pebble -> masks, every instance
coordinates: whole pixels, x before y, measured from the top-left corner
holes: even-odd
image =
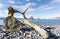
[[[33,30],[29,28],[30,30],[31,31],[25,30],[26,31],[22,30],[18,31],[19,32],[14,32],[14,33],[10,35],[4,27],[5,26],[0,26],[0,39],[43,39],[43,37],[41,37],[37,31],[33,29]],[[49,39],[60,39],[60,28],[58,27],[55,28],[57,29],[53,29],[53,28],[49,30],[50,29],[45,28],[45,29],[49,34]],[[29,27],[25,27],[24,29],[27,28]],[[1,27],[2,27],[2,28],[1,29]]]

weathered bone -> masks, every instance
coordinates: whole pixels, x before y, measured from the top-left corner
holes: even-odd
[[[9,15],[13,16],[15,12],[16,13],[17,12],[22,13],[19,11],[14,9],[13,7],[9,6],[8,9],[9,13],[8,11],[8,15]]]
[[[25,17],[25,13],[28,9],[28,8],[23,12],[19,12],[23,15],[24,19],[28,19]]]
[[[39,25],[34,24],[28,20],[26,19],[24,19],[24,24],[29,25],[29,26],[34,28],[35,30],[39,32],[39,33],[44,39],[48,38],[48,34],[45,30],[38,26]]]
[[[39,33],[44,39],[48,38],[48,34],[47,31],[46,31],[37,25],[31,22],[25,17],[25,12],[29,9],[27,8],[24,12],[20,13],[23,15],[24,19],[24,24],[29,25],[29,26],[34,28],[35,30],[39,32]]]
[[[8,12],[9,12],[7,17],[5,18],[4,23],[6,27],[8,32],[13,33],[15,31],[19,31],[22,26],[24,26],[24,24],[18,20],[13,16],[15,12],[19,12],[20,11],[13,9],[10,5],[8,8]]]
[[[11,14],[12,17],[15,12],[18,12],[21,13],[23,16],[24,17],[24,23],[21,24],[19,24],[19,23],[21,23],[21,22],[18,23],[19,25],[18,26],[20,29],[21,27],[19,27],[19,25],[25,24],[28,25],[34,28],[34,29],[39,32],[40,35],[45,39],[45,38],[48,38],[48,33],[45,30],[35,24],[34,24],[28,20],[28,19],[25,17],[25,13],[29,9],[28,8],[24,12],[20,12],[21,11],[15,10],[12,7],[8,8],[9,11],[9,14]],[[14,26],[11,26],[11,29],[13,29],[14,28]],[[8,22],[11,21],[8,19]],[[8,27],[10,27],[10,25],[8,25]],[[14,32],[10,30],[10,32]],[[15,28],[16,30],[18,29]],[[8,18],[9,18],[9,17]],[[7,20],[6,20],[7,21]],[[14,22],[14,21],[13,22]],[[7,23],[6,23],[7,24]],[[13,24],[14,25],[14,24]],[[6,27],[7,27],[7,26]]]

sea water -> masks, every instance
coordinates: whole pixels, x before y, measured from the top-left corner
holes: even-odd
[[[4,24],[4,20],[0,20],[0,25],[3,25]]]
[[[44,24],[45,25],[60,25],[60,20],[56,19],[32,19],[31,21],[31,19],[29,20],[35,24],[40,25]],[[3,25],[4,23],[4,19],[0,19],[0,25]],[[18,19],[20,21],[24,21],[22,19]]]

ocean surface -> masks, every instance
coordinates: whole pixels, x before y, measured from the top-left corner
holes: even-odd
[[[30,21],[38,25],[44,25],[42,24],[47,25],[60,25],[60,20],[58,19],[29,19]],[[4,19],[1,19],[0,17],[0,25],[4,25]],[[23,19],[18,19],[19,21],[23,21]]]

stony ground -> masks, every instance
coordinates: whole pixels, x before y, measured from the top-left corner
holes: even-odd
[[[12,34],[8,33],[6,28],[5,27],[5,26],[0,25],[0,39],[42,39],[44,38],[40,36],[38,32],[33,29],[34,28],[28,27],[26,26],[21,28],[20,31],[16,32],[15,32]],[[54,27],[47,26],[45,27],[46,26],[41,27],[47,31],[49,35],[49,39],[60,39],[60,27],[58,26],[57,28],[56,26]]]

